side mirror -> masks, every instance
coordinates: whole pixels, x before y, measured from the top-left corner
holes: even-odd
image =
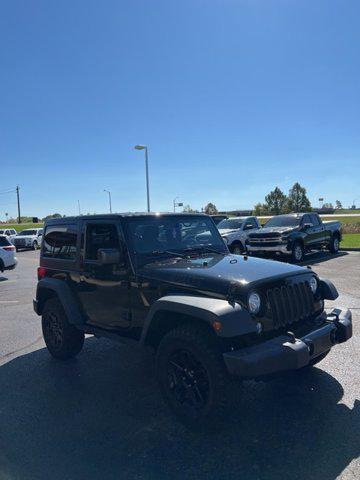
[[[121,261],[121,255],[119,250],[114,248],[101,248],[103,249],[98,249],[97,254],[97,258],[100,264],[103,265],[119,264]]]
[[[247,224],[244,226],[244,230],[248,230],[253,229],[253,225],[251,224]]]
[[[303,230],[305,231],[313,227],[314,226],[310,223],[305,223],[303,226]]]

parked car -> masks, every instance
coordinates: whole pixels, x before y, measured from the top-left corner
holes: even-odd
[[[13,242],[13,240],[17,234],[16,230],[14,229],[0,229],[0,235],[5,235],[8,239],[9,241]]]
[[[63,361],[77,355],[83,347],[85,333],[120,341],[135,341],[156,351],[156,375],[164,398],[171,408],[183,421],[197,424],[211,418],[222,402],[231,377],[255,378],[314,365],[326,356],[335,344],[347,341],[352,336],[352,319],[350,310],[336,309],[329,313],[324,310],[324,299],[335,300],[338,294],[332,282],[320,278],[311,269],[289,264],[231,254],[210,217],[199,214],[111,214],[46,220],[38,273],[38,282],[34,309],[42,318],[43,335],[50,355]],[[209,232],[210,236],[199,240],[199,231]]]
[[[256,217],[251,217],[238,217],[226,219],[221,221],[217,226],[221,235],[225,242],[228,246],[230,251],[235,254],[240,254],[244,252],[245,248],[246,239],[248,238],[249,233],[262,227]]]
[[[292,257],[293,261],[300,262],[304,259],[304,255],[311,250],[318,250],[326,247],[330,252],[334,253],[338,252],[342,234],[340,221],[335,221],[323,222],[317,213],[299,213],[293,214],[275,216],[268,221],[261,230],[250,234],[246,245],[248,253],[281,253]]]
[[[0,272],[3,272],[5,270],[11,270],[15,268],[17,264],[17,260],[15,256],[15,248],[10,241],[5,235],[0,235]]]
[[[41,227],[36,229],[28,229],[24,230],[17,234],[17,235],[13,240],[17,252],[19,249],[30,248],[36,250],[41,246],[43,230]]]
[[[219,223],[223,220],[228,218],[228,216],[224,214],[213,214],[211,216],[216,226]]]

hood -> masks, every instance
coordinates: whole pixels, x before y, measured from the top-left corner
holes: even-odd
[[[219,229],[219,232],[222,236],[225,235],[237,232],[240,229]]]
[[[15,239],[30,239],[34,237],[36,237],[36,235],[16,235]]]
[[[255,236],[263,234],[279,233],[282,234],[286,233],[290,233],[297,229],[296,227],[264,227],[262,228],[256,232],[250,234],[250,236]]]
[[[146,279],[174,285],[185,288],[189,288],[204,292],[212,292],[222,296],[227,295],[230,287],[238,287],[244,290],[254,287],[255,282],[264,283],[284,277],[310,273],[308,269],[299,266],[258,258],[246,257],[229,254],[225,256],[216,254],[208,254],[197,258],[181,259],[168,259],[148,264],[139,271],[140,276],[146,277]]]

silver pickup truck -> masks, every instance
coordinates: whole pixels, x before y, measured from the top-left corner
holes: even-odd
[[[42,228],[28,229],[22,231],[13,239],[13,243],[15,246],[17,251],[20,249],[26,249],[30,248],[36,250],[41,246],[43,230]]]
[[[256,231],[260,229],[260,224],[257,218],[253,216],[248,217],[236,217],[222,220],[217,226],[221,236],[227,245],[230,251],[235,254],[240,254],[244,252],[245,248],[246,241],[250,233]]]

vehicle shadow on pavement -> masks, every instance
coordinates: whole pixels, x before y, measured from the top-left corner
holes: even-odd
[[[343,395],[343,389],[336,379],[318,368],[267,383],[248,382],[233,389],[234,396],[226,414],[210,431],[191,432],[176,421],[163,403],[153,374],[153,356],[130,346],[120,346],[107,341],[88,338],[83,351],[76,360],[60,364],[50,358],[46,350],[42,349],[15,359],[0,367],[0,479],[48,480],[81,479],[182,479],[186,478],[227,479],[231,478],[252,479],[304,479],[333,480],[360,454],[360,403],[358,399],[351,408],[339,402]]]
[[[335,254],[332,254],[328,252],[320,251],[319,252],[315,252],[307,255],[304,261],[299,264],[300,265],[311,265],[325,262],[330,260],[348,255],[348,252],[344,251],[341,251]]]

